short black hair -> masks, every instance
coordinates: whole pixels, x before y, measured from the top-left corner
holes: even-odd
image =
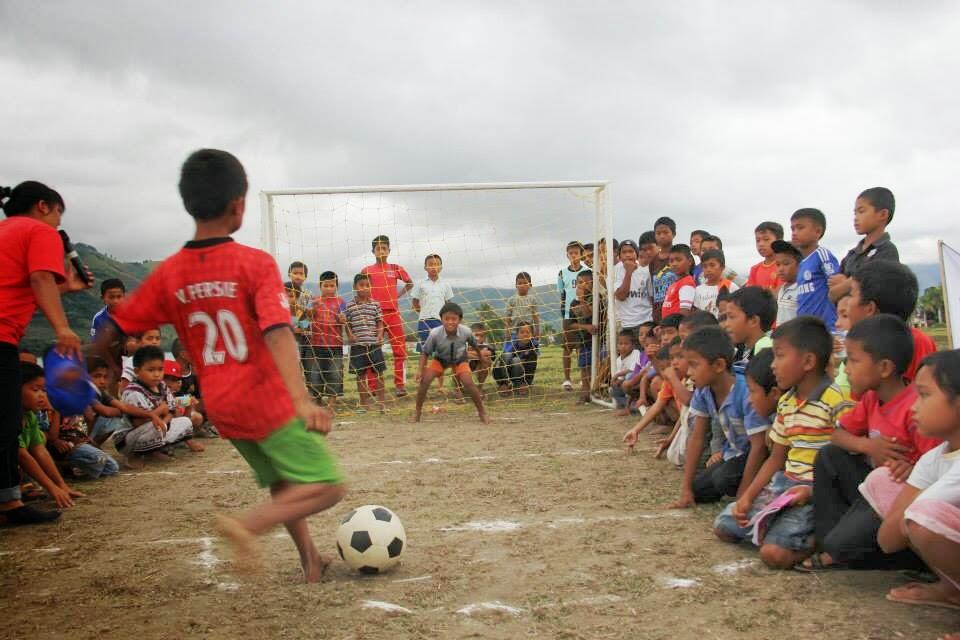
[[[690,237],[698,236],[702,239],[709,236],[711,234],[707,231],[702,229],[696,229],[690,233]]]
[[[654,328],[658,325],[657,324],[656,322],[652,320],[648,320],[639,324],[636,328],[641,328],[645,327]]]
[[[683,255],[692,263],[694,262],[692,253],[690,249],[689,245],[681,243],[675,244],[670,248],[670,253],[678,253]]]
[[[710,234],[706,237],[702,238],[701,243],[706,242],[714,242],[717,244],[717,248],[721,250],[723,249],[723,244],[722,240],[719,236]]]
[[[156,346],[149,345],[138,348],[133,357],[133,365],[136,369],[142,367],[145,363],[158,360],[162,361],[165,360],[165,355],[162,349]]]
[[[38,364],[29,362],[19,362],[21,378],[21,384],[24,385],[36,379],[45,377],[44,370]]]
[[[764,332],[769,331],[777,317],[777,302],[772,293],[765,288],[757,286],[748,286],[739,289],[730,294],[728,300],[742,310],[748,319],[755,316],[759,319],[760,325]]]
[[[439,255],[434,253],[435,254],[430,254],[425,257],[424,262],[425,267],[428,260],[432,259],[436,259],[442,266],[443,262],[442,259]]]
[[[533,326],[530,322],[524,321],[519,321],[515,327],[515,331],[518,333],[520,329],[525,327],[533,331]]]
[[[927,356],[922,360],[920,368],[930,367],[937,385],[952,402],[960,395],[960,349],[939,351]]]
[[[825,324],[820,318],[813,316],[800,316],[777,327],[773,332],[771,336],[773,340],[783,340],[799,351],[813,354],[816,358],[818,373],[824,373],[828,365],[833,348],[833,339]]]
[[[802,208],[795,211],[791,216],[790,220],[793,221],[803,218],[810,220],[816,225],[820,226],[821,230],[820,238],[824,235],[827,228],[826,218],[821,210],[814,208]]]
[[[58,205],[62,208],[66,208],[63,199],[59,193],[43,183],[31,180],[20,183],[15,188],[5,187],[0,187],[0,206],[7,217],[27,214],[38,202],[44,202],[50,207]]]
[[[214,149],[201,149],[192,153],[182,165],[179,183],[179,191],[187,212],[196,220],[213,220],[222,217],[230,203],[246,194],[248,186],[246,173],[240,161],[233,155],[225,151]]]
[[[643,247],[645,245],[656,244],[655,235],[654,231],[646,231],[641,234],[638,241],[638,246]]]
[[[791,257],[799,263],[803,258],[802,253],[791,243],[782,240],[778,240],[771,243],[771,249],[775,255],[786,255]]]
[[[584,251],[584,246],[581,242],[577,241],[569,241],[566,246],[566,250],[568,251],[572,248],[576,248],[580,249],[581,253]]]
[[[101,283],[100,290],[101,298],[105,295],[108,290],[113,289],[119,289],[125,293],[126,291],[124,283],[119,278],[107,278]]]
[[[180,354],[187,351],[182,342],[179,338],[175,338],[172,343],[171,348],[171,352],[175,358]]]
[[[682,314],[677,313],[669,315],[665,318],[662,318],[659,324],[660,328],[671,328],[678,329],[681,322],[683,318]]]
[[[745,371],[745,375],[752,380],[766,392],[768,393],[777,386],[777,381],[772,369],[772,365],[774,358],[774,354],[772,348],[765,348],[754,354],[747,364]]]
[[[108,366],[105,360],[99,357],[95,357],[87,360],[86,366],[89,373],[92,373],[98,370],[103,369],[108,369]]]
[[[373,239],[371,243],[371,250],[374,250],[378,244],[384,244],[390,247],[390,240],[388,236],[380,234]]]
[[[668,346],[671,347],[681,345],[683,344],[683,340],[678,336],[674,336],[676,337],[672,338]]]
[[[684,349],[695,352],[705,358],[708,362],[712,363],[719,359],[724,359],[728,371],[732,368],[735,349],[727,332],[718,326],[706,326],[691,334],[683,343]]]
[[[889,213],[887,224],[891,223],[894,216],[895,206],[895,197],[891,190],[885,187],[873,187],[865,190],[860,193],[858,199],[863,199],[868,201],[878,211],[886,209]]]
[[[717,298],[717,303],[724,302],[729,302],[731,297],[728,286],[723,286],[719,288]]]
[[[681,317],[680,326],[688,326],[692,331],[696,331],[704,327],[711,326],[715,326],[719,324],[718,320],[712,313],[702,310],[694,309],[687,315]]]
[[[594,244],[592,243],[585,243],[583,246],[584,252],[591,251],[595,250],[594,249]]]
[[[284,282],[284,287],[287,291],[291,291],[298,292],[302,291],[302,285],[296,284],[291,281]]]
[[[517,274],[515,278],[515,282],[518,282],[522,280],[532,284],[532,278],[528,272],[522,271]]]
[[[655,221],[654,226],[654,230],[659,226],[663,225],[668,227],[675,236],[676,232],[676,224],[674,220],[666,216],[662,216]]]
[[[308,269],[306,264],[301,261],[293,261],[288,268],[288,273],[292,271],[293,269],[298,268],[303,269],[304,274],[305,278],[308,274]]]
[[[487,328],[484,322],[478,322],[480,321],[470,324],[471,331],[487,331]]]
[[[364,273],[359,273],[354,276],[353,281],[353,285],[355,289],[358,283],[365,280],[369,281],[370,279],[368,275]]]
[[[622,328],[618,333],[618,337],[630,337],[635,343],[637,336],[633,328]]]
[[[591,269],[586,269],[579,272],[576,277],[576,280],[585,279],[590,279],[592,282],[593,274]]]
[[[912,270],[899,262],[890,260],[872,260],[864,264],[853,273],[852,277],[859,285],[861,303],[874,302],[879,313],[888,313],[900,317],[904,322],[908,322],[915,308],[919,292],[918,280]]]
[[[338,283],[339,281],[337,274],[332,271],[328,270],[321,273],[319,277],[319,282],[333,281]]]
[[[902,375],[906,372],[913,358],[914,340],[911,330],[903,320],[893,314],[879,314],[863,320],[852,327],[848,333],[847,340],[853,340],[858,342],[874,361],[889,360],[895,365],[897,374]]]
[[[755,233],[763,232],[766,231],[774,234],[777,240],[782,240],[784,237],[784,231],[783,226],[779,223],[771,221],[763,221],[755,229]]]
[[[459,318],[463,319],[463,312],[461,307],[457,304],[453,302],[447,302],[440,308],[439,314],[441,318],[448,313],[452,313],[456,314]]]
[[[670,361],[670,349],[671,345],[663,345],[657,352],[655,358],[656,360],[665,361]]]
[[[710,260],[718,261],[721,266],[725,268],[725,257],[723,251],[719,249],[709,249],[701,254],[700,263],[702,264]]]

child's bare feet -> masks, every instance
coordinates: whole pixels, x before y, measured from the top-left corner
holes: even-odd
[[[159,451],[155,451],[151,453],[150,452],[149,457],[152,461],[165,463],[171,461],[171,456],[166,453]]]
[[[485,411],[478,414],[482,423],[487,425],[491,424],[491,420],[488,414]]]
[[[145,462],[142,457],[134,455],[123,455],[121,458],[121,465],[125,468],[135,471],[143,470],[145,466]]]
[[[318,582],[325,574],[332,560],[331,556],[327,554],[319,554],[302,564],[305,580],[307,584]]]
[[[419,423],[421,419],[421,412],[416,412],[410,417],[409,421],[414,424]]]
[[[944,580],[942,580],[934,584],[929,584],[913,582],[890,590],[885,598],[890,601],[906,604],[940,607],[952,609],[960,609],[960,594],[957,589]]]
[[[205,451],[205,446],[202,444],[192,439],[188,439],[184,441],[186,445],[191,451],[196,452],[201,452]]]
[[[242,573],[252,573],[260,570],[261,566],[256,536],[251,533],[237,520],[228,516],[218,515],[215,522],[216,530],[232,548],[234,564],[238,571]]]

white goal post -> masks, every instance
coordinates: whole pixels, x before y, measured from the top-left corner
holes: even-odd
[[[592,200],[593,228],[583,228],[579,238],[594,243],[597,258],[602,258],[605,264],[593,267],[594,292],[603,292],[593,297],[593,320],[598,329],[592,340],[591,401],[611,408],[613,404],[605,387],[616,358],[616,325],[613,295],[614,254],[610,246],[613,235],[613,218],[609,202],[609,182],[605,180],[586,181],[386,185],[268,189],[260,191],[261,229],[261,246],[275,258],[283,273],[286,261],[301,259],[299,254],[312,254],[317,262],[325,260],[325,243],[329,243],[329,254],[339,253],[348,238],[338,238],[336,225],[321,226],[323,217],[342,217],[346,219],[372,211],[379,212],[395,207],[406,215],[420,207],[429,211],[429,206],[391,203],[404,198],[445,198],[448,202],[447,214],[470,218],[470,210],[459,203],[449,204],[457,193],[488,194],[519,192],[532,195],[561,192],[577,195],[583,200]],[[403,216],[393,215],[390,220],[391,227],[385,227],[384,220],[363,226],[384,233],[397,232],[403,228]],[[536,222],[556,233],[564,233],[541,215]],[[419,280],[421,275],[410,270],[413,280]],[[562,257],[564,246],[557,248],[557,255]],[[599,249],[604,243],[608,248],[603,254]],[[346,237],[346,225],[338,228]],[[561,257],[556,260],[555,270],[560,267]],[[579,237],[572,232],[566,235],[571,239]],[[457,288],[458,281],[452,277],[451,284]],[[601,313],[601,299],[605,304],[605,312]],[[524,247],[516,247],[516,253],[522,253]],[[492,222],[493,227],[504,222]],[[598,374],[608,378],[598,380]]]

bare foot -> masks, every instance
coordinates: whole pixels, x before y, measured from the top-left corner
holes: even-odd
[[[489,416],[486,412],[482,412],[484,413],[479,414],[480,419],[482,423],[487,425],[491,424],[491,420]]]
[[[133,455],[125,455],[121,457],[121,465],[125,468],[135,471],[140,471],[144,469],[145,463],[142,457]]]
[[[184,441],[186,445],[191,451],[196,452],[201,452],[205,451],[205,446],[202,444],[192,439],[188,439]]]
[[[302,563],[305,578],[305,582],[309,584],[318,582],[325,574],[332,560],[331,556],[327,554],[317,554],[316,556],[305,563]]]
[[[955,609],[960,609],[960,591],[944,580],[931,584],[912,582],[890,590],[886,596],[887,600],[905,604],[933,606]]]
[[[242,573],[253,573],[259,571],[261,567],[257,538],[237,520],[228,516],[218,515],[215,521],[216,530],[232,548],[234,564],[238,571]]]
[[[622,408],[614,411],[612,415],[618,417],[629,416],[631,411],[627,408]]]
[[[171,458],[168,454],[160,451],[155,451],[149,454],[149,459],[153,461],[158,462],[165,463],[170,462]]]
[[[418,412],[416,413],[410,417],[409,422],[415,424],[420,422],[421,418],[421,414]]]

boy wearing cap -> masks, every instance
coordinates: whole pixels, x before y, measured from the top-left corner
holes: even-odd
[[[390,239],[385,235],[378,235],[372,241],[372,250],[377,262],[363,268],[361,273],[369,277],[371,299],[380,304],[384,326],[389,339],[394,360],[394,373],[395,393],[397,397],[406,396],[405,379],[406,339],[402,318],[398,306],[398,299],[412,290],[414,286],[413,280],[402,266],[387,262],[390,252]],[[398,294],[397,285],[400,281],[405,285]]]
[[[797,276],[799,264],[802,259],[802,253],[789,242],[782,240],[775,240],[770,246],[776,267],[776,278],[781,284],[777,297],[777,314],[775,324],[779,326],[797,317],[797,299],[798,289]]]
[[[164,360],[164,381],[167,391],[167,403],[174,417],[186,417],[190,418],[195,435],[201,435],[200,429],[204,421],[202,414],[194,410],[195,402],[192,397],[181,393],[183,384],[182,370],[177,360]],[[195,451],[205,450],[202,444],[187,439],[186,443],[189,448]]]
[[[614,292],[616,317],[622,329],[634,330],[642,324],[653,320],[653,295],[652,278],[646,254],[642,255],[637,244],[628,239],[620,243],[618,250],[619,263],[614,266]]]

